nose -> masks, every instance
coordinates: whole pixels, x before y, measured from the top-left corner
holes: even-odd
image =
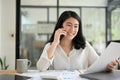
[[[73,25],[71,28],[71,32],[74,32],[75,29]]]

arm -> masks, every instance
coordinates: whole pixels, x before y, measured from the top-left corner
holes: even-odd
[[[57,46],[60,42],[60,36],[62,35],[66,35],[66,32],[64,28],[61,28],[57,30],[56,31],[54,36],[54,40],[51,44],[48,50],[47,51],[49,60],[50,59],[53,57],[55,50]]]
[[[50,43],[47,43],[44,48],[42,53],[40,59],[38,60],[36,65],[38,70],[43,71],[47,70],[51,64],[52,60],[53,59],[49,60],[47,56],[47,51],[50,45]]]
[[[50,46],[47,51],[48,56],[47,54],[48,58],[48,59],[52,59],[56,48],[57,46],[57,44],[53,42],[52,42]]]
[[[88,67],[92,65],[99,57],[99,56],[91,45],[86,41],[86,44],[88,56]]]
[[[65,35],[66,33],[66,32],[63,28],[59,28],[61,29],[56,30],[54,37],[54,41],[50,44],[50,43],[46,45],[44,49],[40,58],[37,63],[37,68],[41,71],[47,70],[48,69],[51,64],[52,66],[52,62],[54,58],[53,59],[54,53],[55,51],[57,46],[60,42],[60,37],[61,35]]]

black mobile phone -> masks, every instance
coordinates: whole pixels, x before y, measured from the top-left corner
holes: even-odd
[[[60,38],[60,40],[65,36],[63,35],[61,35]]]
[[[60,40],[65,36],[63,35],[61,35],[60,38]],[[62,27],[63,29],[63,26]]]

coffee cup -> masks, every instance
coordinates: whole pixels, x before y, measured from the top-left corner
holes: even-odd
[[[31,61],[27,59],[17,59],[17,67],[16,65],[17,68],[16,69],[18,73],[23,73],[27,72],[31,65]]]

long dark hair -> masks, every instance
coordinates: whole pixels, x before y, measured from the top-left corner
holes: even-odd
[[[60,28],[62,28],[62,26],[65,20],[71,17],[72,17],[78,20],[79,24],[79,29],[77,34],[73,40],[72,41],[75,48],[76,49],[84,48],[83,49],[85,48],[85,39],[82,32],[82,25],[80,17],[73,11],[64,11],[59,18],[57,23],[56,24],[54,31],[49,41],[47,42],[53,42],[54,38],[55,31]],[[62,36],[61,36],[60,40],[64,37]]]

